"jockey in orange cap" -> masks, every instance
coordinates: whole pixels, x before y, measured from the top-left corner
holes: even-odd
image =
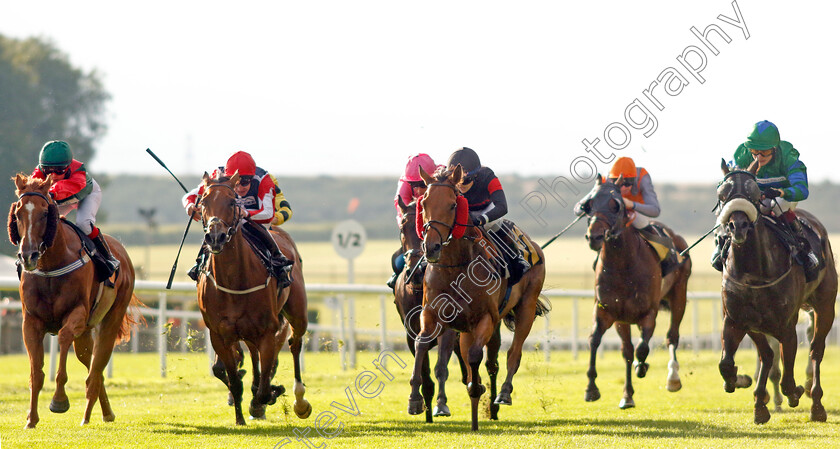
[[[212,174],[213,179],[229,178],[238,172],[240,177],[234,190],[237,195],[236,203],[242,210],[242,215],[249,218],[243,226],[248,226],[252,233],[260,238],[264,246],[271,254],[270,261],[272,274],[280,280],[282,289],[291,284],[289,273],[294,262],[285,257],[268,231],[272,225],[279,225],[291,218],[292,212],[289,204],[273,177],[265,170],[257,166],[249,153],[238,151],[229,158],[224,167],[219,167]],[[196,201],[203,193],[203,183],[183,197],[182,202],[188,215],[197,221],[201,219],[200,206],[196,206]],[[195,266],[187,273],[193,280],[197,280],[200,268],[205,259],[206,251],[203,245]]]
[[[428,154],[422,153],[409,157],[403,174],[398,181],[396,193],[394,199],[394,203],[397,213],[396,217],[398,225],[402,222],[402,211],[399,206],[400,198],[404,205],[408,205],[425,194],[426,187],[424,182],[420,176],[419,169],[421,167],[429,174],[434,173],[440,166],[436,165],[433,160]],[[399,275],[403,270],[405,266],[405,259],[402,253],[402,248],[399,248],[392,256],[392,264],[393,274],[389,279],[386,284],[393,290]]]
[[[655,191],[649,174],[645,168],[636,166],[633,160],[628,157],[621,157],[615,161],[609,172],[609,180],[615,184],[621,177],[621,185],[619,186],[626,210],[635,212],[632,223],[633,227],[639,230],[646,239],[662,245],[668,248],[668,254],[662,262],[663,268],[663,273],[667,274],[677,265],[678,260],[672,240],[660,229],[652,224],[651,218],[659,217],[661,211],[657,195]],[[585,198],[574,207],[574,213],[579,216],[584,214],[583,205],[587,198]]]

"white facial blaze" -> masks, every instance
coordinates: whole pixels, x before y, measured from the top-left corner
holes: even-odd
[[[27,240],[31,241],[32,237],[31,232],[32,232],[33,214],[35,207],[32,203],[27,203],[24,208],[28,214],[28,226],[25,233]]]

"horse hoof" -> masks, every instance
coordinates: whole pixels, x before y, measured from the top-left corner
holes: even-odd
[[[268,405],[274,405],[276,402],[277,397],[281,396],[286,393],[285,392],[285,388],[281,385],[271,385],[271,398],[269,402],[268,401]]]
[[[64,413],[68,411],[70,406],[69,403],[69,399],[65,399],[64,401],[56,401],[54,398],[50,403],[49,410],[54,413]]]
[[[601,396],[599,390],[596,388],[597,389],[587,390],[585,394],[585,401],[588,402],[593,402],[599,400]]]
[[[265,419],[265,415],[266,407],[265,405],[257,405],[251,404],[249,407],[249,412],[251,419]]]
[[[635,407],[635,403],[633,399],[631,398],[622,398],[622,399],[619,404],[619,408],[623,410],[626,409],[633,408]]]
[[[410,415],[419,415],[425,411],[425,406],[424,402],[422,398],[418,399],[413,399],[409,398],[408,413]]]
[[[750,376],[746,375],[737,375],[736,377],[736,381],[734,385],[735,388],[749,388],[752,384],[752,379]]]
[[[764,424],[770,420],[770,414],[766,406],[762,405],[763,406],[755,408],[754,417],[754,424]]]
[[[300,402],[296,400],[293,405],[294,410],[296,415],[301,419],[305,419],[309,417],[312,411],[312,406],[307,400],[303,399]]]
[[[798,406],[800,398],[804,393],[804,387],[800,386],[797,386],[794,393],[788,397],[788,403],[790,407],[794,408]]]
[[[228,406],[233,406],[234,404],[234,399],[232,395],[232,393],[229,393],[227,402]]]
[[[637,363],[635,369],[636,367],[636,374],[638,378],[643,378],[645,377],[649,367],[649,363]]]
[[[473,383],[471,383],[467,386],[468,394],[471,398],[480,398],[486,391],[486,387],[482,384],[478,384],[477,389],[476,387],[477,392],[475,391],[474,390]]]
[[[826,422],[827,416],[825,408],[820,404],[813,404],[811,409],[810,416],[810,421],[822,422]]]
[[[446,404],[439,404],[434,407],[433,412],[433,416],[436,417],[449,417],[452,415],[451,414],[450,410]]]
[[[512,405],[512,400],[510,394],[501,391],[495,399],[494,404],[502,405],[506,405],[508,406]]]
[[[245,422],[244,418],[237,418],[236,421],[236,425],[239,426],[246,426],[246,422]]]
[[[668,380],[667,383],[667,387],[666,387],[669,392],[676,392],[680,390],[682,386],[681,382],[678,378],[677,380]]]
[[[115,420],[115,415],[112,413],[108,415],[103,415],[103,421],[106,422],[114,422]]]

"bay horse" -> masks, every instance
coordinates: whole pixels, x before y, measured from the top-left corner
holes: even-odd
[[[420,168],[420,174],[428,188],[420,202],[422,211],[417,220],[424,234],[423,243],[425,255],[429,263],[424,278],[423,307],[420,317],[420,332],[415,341],[415,363],[410,383],[412,388],[408,410],[410,414],[419,414],[423,409],[423,399],[419,392],[422,381],[422,365],[432,341],[445,329],[451,328],[460,332],[459,345],[462,357],[469,365],[467,372],[467,389],[471,402],[471,430],[478,431],[478,406],[480,397],[486,391],[479,376],[478,369],[483,357],[483,348],[487,346],[488,360],[486,365],[491,382],[491,396],[495,396],[495,377],[498,371],[497,355],[500,345],[499,329],[501,318],[513,313],[514,337],[507,358],[507,376],[498,395],[493,402],[497,404],[511,405],[512,379],[520,365],[523,344],[529,333],[537,313],[544,313],[548,308],[539,299],[545,276],[545,264],[538,264],[532,267],[512,289],[506,303],[507,279],[500,275],[484,248],[488,245],[488,240],[477,227],[468,224],[468,205],[457,186],[464,175],[460,165],[453,168],[438,170],[433,177]],[[541,261],[545,259],[539,247],[533,243]]]
[[[114,288],[106,287],[98,280],[93,262],[83,248],[81,240],[68,223],[60,220],[58,208],[49,193],[53,175],[42,180],[20,173],[13,178],[18,198],[11,206],[8,221],[8,233],[11,242],[18,247],[17,258],[22,269],[19,290],[23,311],[23,337],[30,364],[30,405],[25,428],[35,428],[39,421],[38,396],[44,385],[44,337],[46,333],[57,334],[60,354],[56,378],[56,389],[49,407],[54,414],[69,411],[69,401],[64,387],[68,379],[66,365],[69,348],[72,343],[76,357],[88,370],[85,389],[86,405],[81,425],[88,424],[94,404],[99,400],[104,422],[114,421],[115,417],[106,392],[103,373],[117,344],[130,338],[130,328],[135,322],[127,309],[141,304],[134,294],[135,271],[125,248],[114,237],[104,236],[113,254],[121,263],[113,278]]]
[[[419,265],[423,259],[422,242],[416,230],[416,208],[415,201],[405,205],[401,197],[397,201],[403,216],[400,225],[400,235],[402,254],[406,261],[405,267],[397,279],[395,291],[395,304],[401,320],[406,330],[406,342],[413,355],[415,354],[415,339],[420,329],[420,313],[422,309],[423,289],[423,279]],[[448,365],[458,337],[455,329],[447,329],[431,343],[430,349],[438,345],[438,358],[434,372],[439,385],[436,404],[433,410],[431,404],[434,394],[434,384],[430,375],[430,364],[428,353],[423,361],[422,372],[422,393],[425,404],[425,418],[428,423],[434,422],[432,417],[451,416],[445,391],[445,384],[449,376]],[[464,381],[468,375],[460,352],[456,352]],[[499,406],[494,404],[496,412]]]
[[[278,354],[285,340],[291,334],[289,343],[294,365],[294,413],[303,420],[311,414],[312,407],[304,397],[305,387],[301,379],[300,356],[303,340],[308,324],[306,295],[299,252],[289,234],[280,229],[271,230],[272,236],[283,253],[290,259],[295,261],[291,274],[294,281],[288,288],[280,289],[278,280],[270,275],[241,232],[245,217],[240,216],[233,187],[239,180],[238,173],[229,178],[212,179],[205,171],[203,178],[203,193],[199,200],[205,235],[204,244],[208,246],[210,254],[206,267],[200,272],[197,286],[199,308],[210,333],[211,343],[218,357],[212,371],[228,388],[232,396],[237,425],[245,425],[241,407],[243,387],[238,368],[242,356],[239,344],[242,340],[250,350],[253,368],[252,399],[248,412],[255,418],[264,419],[266,406],[274,403],[277,395],[282,393],[282,387],[269,385],[278,364]]]
[[[618,186],[623,180],[622,176],[614,183],[597,175],[597,183],[582,205],[583,211],[590,217],[586,236],[590,249],[599,253],[595,269],[595,289],[594,324],[590,339],[590,359],[587,374],[589,380],[585,394],[586,402],[596,401],[601,397],[596,382],[596,354],[603,335],[614,323],[622,344],[622,354],[626,364],[624,391],[618,406],[622,409],[634,407],[632,379],[632,368],[634,364],[634,350],[631,339],[631,325],[637,325],[641,332],[641,339],[635,349],[635,371],[639,378],[644,378],[650,365],[646,361],[649,351],[649,343],[655,328],[657,315],[660,307],[671,310],[671,318],[666,340],[670,356],[666,388],[673,393],[681,388],[676,350],[679,344],[679,327],[685,312],[688,280],[691,272],[691,259],[687,258],[672,272],[663,277],[658,256],[630,221]],[[678,252],[687,248],[686,240],[661,223],[657,223],[672,239]]]
[[[806,282],[803,267],[794,261],[789,246],[781,241],[772,229],[771,219],[761,215],[759,205],[761,194],[755,177],[758,167],[756,162],[747,170],[730,170],[723,160],[721,166],[725,177],[718,190],[718,198],[721,203],[718,223],[731,240],[725,259],[722,284],[722,301],[724,316],[722,335],[722,353],[719,369],[724,381],[725,392],[734,392],[738,382],[737,367],[734,362],[734,355],[744,336],[748,334],[755,344],[761,361],[761,367],[754,392],[754,422],[761,425],[771,418],[765,403],[769,400],[765,385],[773,362],[773,351],[766,336],[773,336],[781,345],[783,371],[780,390],[788,399],[788,406],[796,407],[805,389],[794,382],[793,369],[797,346],[796,324],[801,309],[813,311],[814,323],[809,356],[813,377],[810,393],[812,400],[810,415],[811,421],[826,421],[827,415],[821,401],[823,394],[820,379],[820,365],[824,354],[825,340],[834,320],[838,280],[832,251],[825,227],[811,214],[801,209],[795,210],[798,218],[813,229],[819,237],[825,264],[814,281]]]

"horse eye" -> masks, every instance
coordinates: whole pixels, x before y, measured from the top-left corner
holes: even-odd
[[[455,210],[457,206],[457,203],[455,203],[451,205],[450,210]]]
[[[583,210],[585,214],[590,215],[591,213],[591,199],[590,199],[583,203],[582,210]]]

